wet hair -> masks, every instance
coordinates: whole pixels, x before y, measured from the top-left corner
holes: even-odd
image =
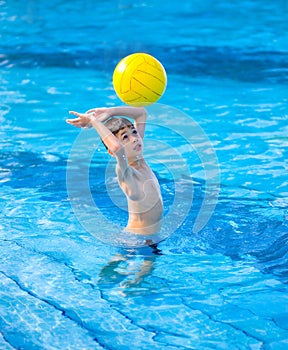
[[[110,118],[103,124],[115,135],[121,130],[125,128],[125,127],[132,128],[134,127],[133,123],[129,120],[125,118]],[[107,147],[103,141],[102,139],[102,142],[106,148],[107,150]]]

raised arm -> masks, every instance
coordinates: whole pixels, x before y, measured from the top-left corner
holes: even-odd
[[[122,188],[128,197],[132,197],[139,192],[137,192],[137,188],[134,177],[133,177],[131,168],[129,166],[126,156],[125,149],[123,145],[120,141],[102,122],[111,117],[112,115],[108,112],[112,109],[109,109],[102,108],[100,109],[91,110],[86,113],[80,113],[72,111],[68,113],[76,116],[78,118],[71,119],[67,119],[66,122],[77,127],[89,127],[93,126],[96,130],[100,137],[107,147],[109,151],[109,153],[116,157],[117,161],[117,165],[116,170],[120,184],[122,184]]]
[[[119,140],[113,134],[102,122],[103,122],[110,117],[105,108],[100,108],[89,113],[80,113],[73,111],[68,112],[78,118],[71,119],[67,119],[66,122],[77,127],[87,128],[93,126],[96,130],[110,152],[111,152],[115,155],[119,150],[123,148],[123,146]]]
[[[146,108],[140,107],[118,106],[120,107],[114,107],[106,108],[105,111],[109,116],[107,119],[110,117],[117,116],[125,116],[134,120],[135,122],[135,127],[143,140],[144,137],[146,122],[147,113],[145,109]],[[91,109],[86,112],[87,113],[91,113],[96,111],[100,109],[97,108],[95,109]]]

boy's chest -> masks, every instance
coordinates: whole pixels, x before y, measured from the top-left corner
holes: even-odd
[[[145,192],[147,196],[153,195],[154,197],[157,193],[157,197],[158,197],[160,192],[160,187],[157,178],[153,172],[149,167],[148,169],[146,169],[136,170],[134,174],[136,182],[137,182],[139,190]]]
[[[147,167],[139,169],[134,169],[134,175],[138,182],[144,182],[148,180],[152,180],[154,182],[158,183],[158,181],[155,175],[151,169]]]

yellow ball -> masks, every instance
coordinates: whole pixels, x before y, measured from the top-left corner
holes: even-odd
[[[151,55],[144,53],[134,53],[122,59],[117,65],[113,74],[113,85],[116,93],[123,102],[129,105],[138,107],[150,105],[158,101],[165,91],[167,83],[167,78],[165,70],[161,63]]]

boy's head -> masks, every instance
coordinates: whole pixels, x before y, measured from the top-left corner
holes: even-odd
[[[135,127],[134,126],[132,123],[132,122],[125,118],[110,118],[112,119],[108,119],[104,124],[117,138],[118,131],[119,132],[126,127],[131,128]]]
[[[129,120],[125,118],[119,117],[114,117],[109,119],[103,124],[118,138],[120,131],[128,127],[129,129],[134,128],[134,127],[133,123]],[[102,142],[107,150],[109,150],[108,149],[106,145],[102,139]]]
[[[125,118],[118,117],[116,118],[112,118],[107,120],[104,124],[120,141],[125,147],[127,158],[131,157],[140,156],[142,152],[143,144],[142,139],[139,135],[132,122]],[[107,147],[103,141],[102,142],[108,151],[112,156],[112,154]]]

